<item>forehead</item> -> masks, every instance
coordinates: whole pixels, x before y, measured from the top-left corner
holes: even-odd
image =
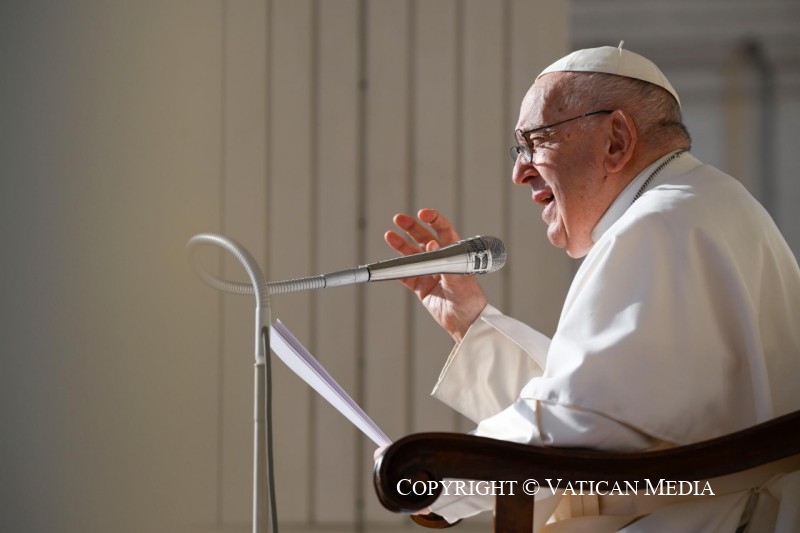
[[[565,112],[561,89],[565,83],[563,73],[547,73],[537,79],[527,92],[521,103],[519,117],[515,129],[526,131],[562,118]]]

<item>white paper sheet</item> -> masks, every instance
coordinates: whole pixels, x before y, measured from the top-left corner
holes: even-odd
[[[303,345],[296,339],[284,324],[278,320],[272,323],[270,339],[270,346],[273,351],[287,366],[357,427],[379,447],[387,446],[392,442],[347,393],[328,373]]]

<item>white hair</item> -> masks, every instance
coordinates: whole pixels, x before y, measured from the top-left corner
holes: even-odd
[[[638,131],[640,140],[644,145],[656,148],[678,148],[689,149],[691,145],[691,138],[683,122],[679,104],[673,96],[663,88],[651,83],[637,79],[604,73],[567,72],[561,92],[564,104],[567,109],[586,112],[604,109],[624,111],[630,115]]]

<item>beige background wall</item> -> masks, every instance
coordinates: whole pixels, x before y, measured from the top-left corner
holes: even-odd
[[[269,279],[282,279],[345,268],[392,256],[381,238],[395,212],[438,206],[468,235],[482,233],[500,236],[509,247],[510,265],[484,280],[495,304],[551,332],[574,265],[548,245],[527,192],[511,190],[507,152],[520,98],[538,70],[567,49],[567,1],[145,0],[4,1],[0,4],[0,138],[2,247],[0,443],[0,530],[25,532],[244,531],[249,529],[251,496],[252,299],[219,294],[201,283],[190,271],[183,245],[196,232],[213,231],[238,239],[258,258]],[[427,396],[451,344],[397,283],[273,297],[273,316],[283,320],[392,437],[429,429],[466,430],[470,426]],[[372,445],[276,362],[274,411],[279,515],[284,528],[291,531],[404,529],[407,522],[379,508],[371,487]],[[229,259],[209,258],[230,277],[240,276]]]

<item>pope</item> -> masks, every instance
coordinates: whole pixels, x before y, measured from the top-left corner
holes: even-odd
[[[550,338],[502,313],[488,302],[475,277],[446,275],[402,279],[455,342],[432,394],[475,422],[478,435],[541,446],[578,447],[620,451],[664,448],[714,438],[800,409],[800,270],[795,258],[770,216],[738,181],[692,156],[690,136],[683,124],[679,96],[655,63],[620,46],[579,50],[553,63],[538,76],[522,101],[514,136],[512,183],[530,189],[532,201],[540,206],[549,241],[573,258],[584,258],[565,299],[556,333]],[[542,531],[700,531],[714,523],[721,532],[749,524],[749,531],[800,531],[800,464],[796,461],[766,466],[733,483],[710,482],[714,496],[605,495],[565,495],[555,490],[536,504],[535,529]],[[393,220],[398,229],[385,233],[385,242],[402,255],[432,250],[460,239],[443,213],[424,208],[414,216],[399,213]],[[431,510],[451,521],[492,507],[491,498],[460,497],[438,500]]]

